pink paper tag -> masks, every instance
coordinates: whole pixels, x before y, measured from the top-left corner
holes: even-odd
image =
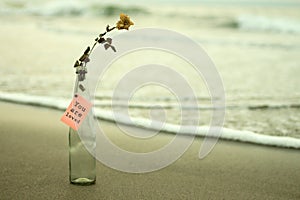
[[[91,106],[92,108],[92,103],[85,99],[81,96],[77,94],[75,94],[73,99],[72,100],[72,101],[64,113],[64,114],[61,119],[62,123],[63,122],[75,130],[78,130],[80,126],[84,120],[90,110]]]

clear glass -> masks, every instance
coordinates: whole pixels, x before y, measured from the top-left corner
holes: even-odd
[[[69,130],[69,175],[70,183],[78,185],[90,185],[95,183],[96,179],[96,161],[95,157],[96,139],[96,135],[94,127],[94,122],[93,113],[91,110],[88,114],[77,131],[76,131],[71,128]],[[84,97],[85,99],[90,100],[90,95],[87,86],[88,86],[87,79],[82,80],[79,75],[77,75],[74,92],[74,95],[78,94]],[[80,133],[80,137],[79,135],[78,131]]]

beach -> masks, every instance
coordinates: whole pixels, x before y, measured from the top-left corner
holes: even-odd
[[[68,180],[68,127],[58,120],[64,112],[50,109],[0,102],[0,108],[1,112],[0,125],[1,142],[0,147],[1,152],[0,177],[0,199],[81,199],[85,198],[92,199],[273,199],[300,199],[300,183],[299,150],[271,147],[220,140],[210,154],[203,160],[198,160],[198,152],[203,138],[198,137],[181,158],[169,166],[158,171],[142,174],[133,174],[116,171],[97,161],[97,180],[95,185],[89,186],[79,186],[71,185]],[[117,141],[121,132],[114,123],[101,121],[101,125],[112,134],[113,139]],[[175,136],[161,133],[153,146],[158,145],[157,141],[162,143]],[[128,139],[125,148],[133,145]],[[138,149],[148,148],[141,145]]]
[[[74,0],[20,0],[14,1],[0,0],[0,55],[0,114],[0,199],[192,199],[300,199],[300,102],[299,56],[300,48],[300,4],[297,0],[233,1],[218,0],[214,1],[198,0],[149,0],[118,2],[88,0],[84,1]],[[125,52],[114,60],[109,60],[101,43],[92,53],[87,68],[87,80],[98,80],[87,88],[91,94],[94,114],[109,140],[123,150],[135,153],[155,152],[178,136],[179,145],[192,138],[193,143],[178,160],[162,169],[147,173],[126,173],[113,169],[97,160],[97,180],[94,186],[77,186],[69,183],[69,161],[68,126],[59,121],[73,96],[75,77],[74,62],[80,57],[87,46],[92,45],[98,35],[104,31],[107,25],[115,26],[121,12],[129,15],[134,24],[129,30],[115,30],[106,35],[117,49],[116,56],[124,48],[142,41],[155,41],[152,45]],[[183,38],[174,39],[170,34],[155,35],[157,30],[168,30],[192,41],[195,46],[200,47],[213,63],[208,69],[216,69],[211,77],[220,76],[221,83],[209,88],[207,74],[198,73],[193,64],[184,56],[168,49],[158,47],[163,44],[181,44],[180,51],[191,54],[199,52],[190,48]],[[213,117],[217,110],[224,110],[226,116],[220,116],[217,120],[222,128],[222,132],[211,132],[211,136],[219,137],[217,144],[205,159],[199,159],[199,151],[209,128],[213,123]],[[175,74],[161,73],[158,69],[123,80],[137,69],[153,65],[166,66]],[[174,151],[148,164],[152,167],[173,156],[183,147],[178,145]],[[223,90],[225,99],[211,95],[214,87]],[[118,155],[106,146],[101,146],[97,141],[98,148],[108,155]],[[98,60],[100,64],[109,62],[102,74],[93,73],[99,69]],[[151,28],[151,32],[135,37],[134,33]],[[183,78],[184,82],[163,82],[176,79],[176,74]],[[122,46],[119,39],[127,33],[129,37]],[[125,134],[118,124],[124,124],[129,131]],[[119,164],[125,166],[129,161],[121,157]],[[222,100],[222,106],[214,106],[214,100]],[[192,90],[186,91],[185,82]],[[134,90],[126,91],[135,84]],[[124,87],[117,92],[119,84]],[[133,162],[131,166],[142,166]],[[138,82],[145,79],[149,82]]]

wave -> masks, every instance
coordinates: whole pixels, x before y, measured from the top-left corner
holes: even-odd
[[[112,105],[118,108],[127,108],[150,109],[148,108],[155,109],[174,109],[178,108],[188,110],[195,110],[193,109],[202,110],[209,110],[220,109],[224,107],[220,107],[216,108],[215,107],[208,105],[200,106],[190,105],[188,104],[178,105],[178,103],[168,102],[159,102],[155,101],[151,102],[150,101],[144,102],[136,102],[129,104],[125,102],[116,102],[112,103],[110,100],[106,101],[100,101],[96,100],[93,104],[97,107],[111,107]],[[257,110],[266,110],[283,109],[287,109],[291,108],[298,109],[300,108],[300,104],[294,103],[287,103],[267,104],[261,103],[263,104],[257,104],[257,103],[253,105],[228,105],[224,108],[229,109],[237,109],[242,110],[240,109]],[[180,102],[183,103],[185,102]]]
[[[256,41],[244,40],[222,39],[218,39],[214,38],[215,39],[209,39],[197,38],[197,40],[195,40],[201,44],[205,44],[223,46],[230,46],[232,45],[242,47],[253,47],[261,49],[272,49],[291,50],[300,50],[300,45],[298,44],[279,43],[273,42]],[[223,26],[233,28],[230,21],[230,23],[224,24],[221,25]],[[239,26],[237,25],[235,28],[236,28]]]
[[[146,8],[139,6],[130,6],[111,4],[100,4],[95,1],[73,1],[65,0],[63,1],[51,1],[38,4],[29,3],[21,2],[19,4],[15,4],[7,2],[2,4],[0,10],[0,14],[25,14],[41,16],[81,16],[85,15],[98,16],[111,16],[120,14],[122,12],[132,15],[133,14],[147,14],[150,12]]]
[[[289,33],[300,34],[300,22],[299,20],[284,18],[274,18],[262,16],[250,15],[240,15],[231,25],[231,26],[236,27],[242,30],[253,31],[264,31],[268,32],[285,33]]]
[[[97,118],[109,121],[120,123],[131,126],[135,126],[148,129],[176,134],[190,135],[194,135],[204,137],[207,135],[209,128],[208,126],[202,126],[196,127],[188,126],[184,126],[173,124],[165,123],[162,127],[160,122],[154,122],[151,120],[143,118],[134,118],[128,119],[127,117],[123,117],[119,114],[117,114],[117,119],[113,112],[112,112],[97,108],[95,108],[94,113]],[[275,136],[263,135],[259,134],[249,131],[235,130],[226,128],[223,128],[220,137],[222,139],[244,142],[257,144],[271,146],[275,146],[279,147],[300,149],[300,139],[289,137]],[[70,100],[54,97],[36,96],[24,94],[16,93],[4,93],[0,92],[0,100],[3,101],[21,104],[37,106],[45,107],[60,110],[65,110],[67,107]],[[217,133],[212,133],[209,137],[217,137]],[[196,135],[194,132],[195,128],[197,130]]]
[[[67,108],[68,104],[68,103],[67,99],[60,98],[56,97],[40,96],[30,95],[19,93],[6,93],[0,92],[0,100],[3,101],[13,103],[28,105],[44,107],[60,110],[64,110]]]

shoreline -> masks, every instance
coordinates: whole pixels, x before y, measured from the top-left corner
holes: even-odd
[[[68,184],[68,127],[62,124],[59,120],[63,112],[44,108],[39,108],[0,102],[0,108],[2,115],[0,123],[1,142],[0,140],[1,160],[0,171],[1,175],[0,188],[0,196],[5,199],[55,199],[65,199],[90,197],[89,199],[226,199],[298,199],[300,195],[299,187],[300,181],[300,159],[298,150],[279,148],[220,140],[210,154],[203,160],[198,160],[198,154],[203,138],[197,137],[189,149],[175,162],[169,166],[158,171],[144,174],[132,174],[116,171],[97,161],[97,180],[96,185],[85,187],[80,187]],[[154,147],[162,146],[173,138],[171,134],[159,134],[152,140],[148,141],[147,145],[141,145],[127,138],[114,123],[101,121],[101,125],[110,133],[110,139],[122,148],[129,150],[150,151]]]
[[[223,126],[222,132],[218,137],[218,139],[227,141],[231,141],[241,143],[247,143],[257,145],[274,147],[279,148],[296,149],[300,149],[300,139],[296,137],[283,136],[271,135],[267,135],[244,130],[230,129]],[[208,131],[209,126],[201,126],[197,127],[198,130],[196,134],[189,133],[189,127],[184,127],[181,130],[180,125],[166,123],[163,129],[160,127],[158,127],[146,125],[143,118],[133,118],[134,123],[130,122],[129,121],[120,117],[118,122],[115,121],[111,112],[104,111],[97,108],[94,110],[96,117],[100,120],[105,121],[109,123],[116,123],[128,126],[135,128],[141,128],[144,130],[154,131],[158,131],[162,130],[162,132],[172,135],[183,135],[195,137],[205,138]],[[53,97],[33,96],[17,96],[21,94],[10,94],[0,93],[0,103],[6,103],[26,106],[30,106],[43,109],[50,109],[56,111],[65,111],[69,103],[64,99],[58,99]]]

